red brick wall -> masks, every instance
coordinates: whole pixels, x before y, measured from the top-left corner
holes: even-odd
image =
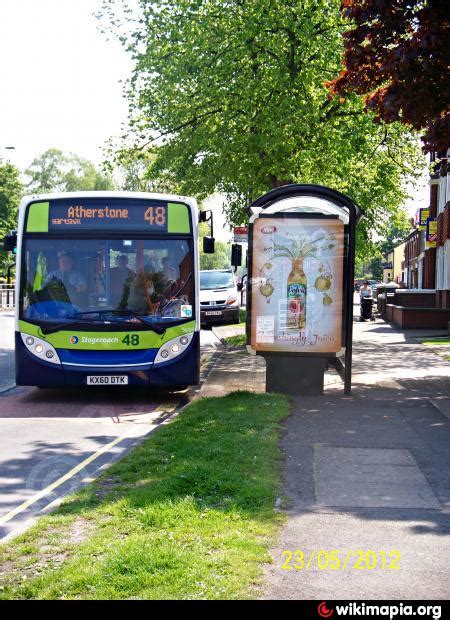
[[[438,191],[438,185],[436,184],[432,184],[430,188],[430,217],[436,217],[437,213]]]
[[[437,217],[437,246],[443,246],[445,242],[444,223],[444,213],[440,213]]]
[[[446,330],[450,319],[450,310],[432,309],[403,308],[399,307],[393,307],[393,323],[401,329],[439,329]]]
[[[450,239],[450,202],[446,202],[448,203],[445,205],[443,221],[443,235],[444,241]]]
[[[428,289],[435,289],[436,265],[436,248],[431,248],[426,250],[424,260],[423,283],[423,288]]]
[[[436,291],[436,305],[439,309],[440,308],[450,309],[450,290],[440,290]]]
[[[415,293],[405,293],[400,291],[396,291],[394,299],[395,306],[401,306],[411,308],[436,308],[436,292],[425,293],[421,292]]]
[[[420,252],[420,233],[417,229],[409,236],[405,242],[405,262],[408,264],[410,260],[419,256]]]

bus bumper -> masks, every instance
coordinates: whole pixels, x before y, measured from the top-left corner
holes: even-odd
[[[23,385],[44,387],[87,386],[86,377],[98,375],[104,376],[127,375],[129,386],[154,387],[175,387],[199,384],[200,348],[199,332],[195,332],[191,343],[185,351],[173,360],[166,363],[155,365],[150,363],[146,369],[136,369],[124,367],[113,371],[94,367],[85,366],[78,368],[72,367],[62,364],[53,364],[42,361],[30,353],[23,343],[19,331],[15,335],[16,357],[16,385]]]

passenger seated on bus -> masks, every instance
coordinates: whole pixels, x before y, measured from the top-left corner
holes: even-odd
[[[167,282],[175,282],[179,277],[179,272],[173,265],[171,260],[169,256],[167,256],[162,258],[161,262],[162,266],[162,272]]]
[[[124,309],[128,309],[139,314],[157,314],[161,305],[165,300],[163,293],[164,284],[163,277],[161,272],[152,272],[149,265],[145,265],[143,269],[138,272],[133,279],[125,284],[124,293],[120,302],[119,307]]]
[[[95,257],[95,268],[91,276],[91,283],[90,288],[93,299],[94,304],[100,301],[105,301],[106,290],[105,281],[105,272],[104,261],[103,257],[101,253],[97,253]]]
[[[112,307],[116,307],[121,301],[125,291],[125,288],[130,285],[136,274],[128,267],[128,257],[124,254],[120,254],[116,260],[116,267],[111,268],[110,273],[110,302]]]
[[[59,268],[49,273],[45,279],[43,284],[43,288],[51,284],[61,284],[64,288],[70,300],[74,304],[78,304],[83,301],[83,295],[87,289],[87,285],[83,276],[78,272],[73,269],[74,261],[72,255],[65,251],[58,252],[58,262]]]

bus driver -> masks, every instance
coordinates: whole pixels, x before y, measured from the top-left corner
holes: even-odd
[[[58,269],[53,271],[48,274],[44,281],[43,288],[52,282],[62,283],[66,290],[67,294],[73,303],[79,295],[85,292],[87,288],[86,282],[83,276],[78,272],[73,269],[74,259],[67,251],[62,251],[58,253]]]

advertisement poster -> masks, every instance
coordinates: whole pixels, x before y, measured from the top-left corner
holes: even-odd
[[[419,211],[419,221],[418,226],[420,230],[426,230],[427,224],[427,219],[429,218],[430,214],[430,209],[421,208]]]
[[[437,218],[427,218],[426,239],[426,248],[432,248],[437,246]]]
[[[343,295],[344,225],[338,218],[320,218],[274,217],[257,218],[253,225],[252,277],[250,282],[251,302],[251,347],[258,352],[264,351],[310,353],[337,353],[342,346]]]

